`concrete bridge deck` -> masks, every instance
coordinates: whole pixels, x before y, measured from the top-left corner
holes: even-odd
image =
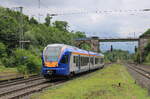
[[[94,39],[99,41],[100,42],[128,42],[139,41],[139,38],[79,38],[81,39],[76,39],[76,41],[88,41]]]

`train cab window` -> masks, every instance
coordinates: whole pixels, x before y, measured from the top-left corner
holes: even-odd
[[[63,56],[60,62],[66,64],[68,64],[68,61],[69,55],[63,55]]]

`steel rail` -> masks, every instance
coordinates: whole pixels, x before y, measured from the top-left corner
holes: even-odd
[[[150,79],[150,72],[147,71],[139,67],[135,66],[130,66],[128,65],[129,68],[135,71],[141,75],[149,79]]]

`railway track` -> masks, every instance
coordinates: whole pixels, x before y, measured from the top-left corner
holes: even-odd
[[[36,75],[37,76],[33,76],[27,79],[18,79],[11,81],[1,82],[0,85],[0,99],[18,99],[20,97],[31,93],[34,92],[38,91],[50,85],[48,84],[50,83],[46,83],[47,81],[47,80],[40,76]]]
[[[129,64],[126,66],[140,74],[141,75],[149,79],[150,79],[150,71],[148,71],[144,68],[138,66],[132,65],[130,66]]]
[[[0,82],[0,88],[2,88],[6,86],[9,86],[21,83],[27,81],[29,81],[33,79],[37,79],[41,77],[42,76],[36,75],[34,75],[28,78],[24,78],[22,77],[20,78],[12,79]]]
[[[34,75],[36,76],[33,76],[27,79],[19,79],[13,80],[2,82],[0,84],[0,99],[19,99],[34,93],[34,92],[38,92],[48,87],[53,86],[64,83],[69,80],[64,79],[61,79],[57,80],[59,79],[52,81],[47,80],[43,77],[38,75]]]
[[[8,84],[8,83],[5,84],[0,86],[0,99],[19,99],[23,97],[34,93],[34,92],[38,92],[44,89],[45,88],[52,86],[57,85],[61,83],[68,81],[66,80],[62,80],[51,82],[40,76],[38,76],[34,78],[24,79],[26,80],[21,80],[14,82]]]
[[[19,99],[25,96],[27,96],[35,92],[38,92],[44,89],[45,88],[52,86],[53,86],[64,83],[70,80],[62,79],[60,81],[60,79],[55,81],[51,81],[47,80],[43,77],[38,75],[35,75],[27,79],[19,79],[13,80],[2,82],[0,82],[0,99]],[[69,79],[71,80],[75,79],[75,78],[83,76],[86,76],[87,73],[90,73],[88,72],[78,75],[76,75],[72,78],[74,79]]]

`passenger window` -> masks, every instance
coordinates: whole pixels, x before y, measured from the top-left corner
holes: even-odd
[[[100,63],[103,63],[104,59],[102,58],[100,58]]]
[[[69,55],[63,55],[63,56],[60,62],[66,64],[68,64],[68,61]]]
[[[97,58],[95,58],[95,64],[98,64],[99,63],[99,59]]]
[[[103,57],[101,60],[101,63],[105,62],[104,61]]]

